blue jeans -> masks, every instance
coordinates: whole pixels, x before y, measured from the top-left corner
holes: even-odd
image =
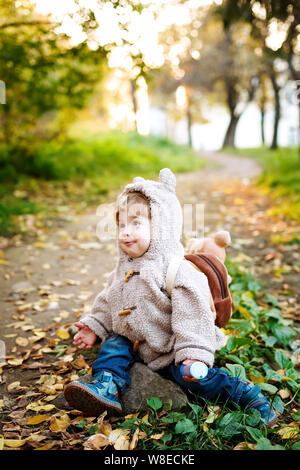
[[[163,369],[156,371],[164,377],[171,380],[179,385],[185,392],[189,391],[205,399],[213,401],[217,399],[221,402],[225,402],[229,400],[243,407],[248,403],[243,403],[243,399],[242,395],[245,390],[247,382],[241,380],[235,377],[231,377],[227,371],[217,368],[209,368],[207,376],[203,379],[197,382],[186,382],[183,378],[180,372],[180,367],[175,365],[174,361],[170,365]],[[93,364],[92,369],[92,376],[104,370],[109,371],[113,376],[115,382],[119,388],[122,394],[130,382],[130,369],[135,362],[143,362],[137,353],[133,351],[133,345],[126,337],[120,336],[115,334],[107,339],[103,344],[97,359]]]

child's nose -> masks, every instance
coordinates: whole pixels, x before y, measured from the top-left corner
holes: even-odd
[[[126,226],[122,228],[121,231],[121,237],[125,237],[129,235],[130,235],[130,227],[128,226]]]

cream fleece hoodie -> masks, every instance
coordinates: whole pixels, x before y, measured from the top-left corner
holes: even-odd
[[[123,335],[137,345],[137,352],[150,369],[157,370],[169,365],[174,359],[177,365],[186,359],[199,359],[212,368],[215,350],[224,345],[225,335],[214,323],[214,318],[210,308],[210,293],[207,278],[184,259],[184,249],[181,243],[182,223],[182,210],[175,193],[176,179],[170,169],[166,168],[160,171],[158,182],[138,177],[134,178],[132,183],[127,185],[117,201],[130,192],[140,192],[148,198],[151,212],[151,240],[148,250],[140,258],[131,258],[118,247],[119,256],[116,268],[109,274],[107,286],[96,296],[90,313],[79,320],[93,330],[103,341],[113,334]],[[166,274],[170,259],[175,255],[183,258],[176,276],[171,299],[166,292]],[[135,273],[124,283],[125,275],[133,269]],[[126,315],[118,313],[128,309],[130,313]]]

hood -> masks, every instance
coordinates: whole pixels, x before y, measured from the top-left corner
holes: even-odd
[[[183,258],[184,254],[184,250],[181,239],[183,219],[181,206],[175,192],[176,182],[175,176],[169,168],[163,168],[159,174],[159,181],[147,180],[142,177],[135,177],[131,183],[126,185],[123,191],[119,196],[116,202],[118,206],[120,199],[132,192],[140,192],[148,199],[151,213],[151,241],[148,249],[141,258],[146,259],[153,259],[160,257],[168,260],[175,255]],[[120,261],[129,257],[123,252],[118,246]]]

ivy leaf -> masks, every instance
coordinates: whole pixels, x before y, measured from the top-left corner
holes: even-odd
[[[179,421],[186,417],[184,413],[174,412],[172,412],[167,415],[162,417],[162,422],[169,423],[174,423]]]
[[[283,369],[287,368],[291,361],[290,360],[282,351],[278,350],[276,350],[275,353],[274,358],[275,356],[275,361],[279,364],[282,369]]]
[[[275,386],[271,384],[267,383],[259,383],[259,385],[260,389],[270,393],[273,394],[277,392],[278,388]]]
[[[156,397],[152,397],[149,399],[147,399],[147,403],[149,406],[151,408],[156,411],[162,407],[163,405],[162,401],[158,398]]]
[[[275,409],[281,414],[284,412],[284,405],[280,397],[279,396],[275,396],[274,400],[272,400],[272,404]]]
[[[272,347],[276,344],[277,340],[278,339],[273,336],[268,336],[267,334],[263,333],[261,336],[266,345]]]
[[[226,367],[230,372],[230,375],[234,377],[238,377],[239,379],[244,380],[246,379],[246,374],[245,369],[242,365],[238,364],[228,364],[227,362]]]
[[[246,426],[246,429],[250,435],[255,441],[259,441],[263,436],[262,431],[261,433],[260,429],[248,426]]]
[[[284,447],[283,447],[279,445],[272,446],[272,445],[269,439],[265,438],[262,438],[258,440],[257,445],[257,450],[284,450]]]
[[[270,304],[276,307],[277,305],[278,307],[278,301],[275,297],[268,293],[266,294],[267,302]]]
[[[178,434],[183,434],[190,433],[196,431],[196,427],[195,425],[190,419],[186,418],[182,420],[181,420],[176,423],[175,429],[175,433]]]

